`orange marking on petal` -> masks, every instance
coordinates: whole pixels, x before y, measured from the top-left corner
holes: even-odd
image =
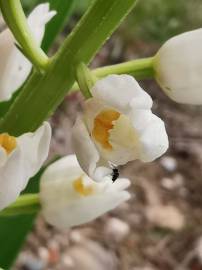
[[[73,186],[76,192],[83,196],[88,196],[94,193],[92,192],[94,191],[92,186],[84,186],[82,177],[79,178],[75,180],[74,179]]]
[[[4,148],[7,153],[8,154],[9,154],[16,148],[17,144],[16,138],[7,134],[8,133],[3,133],[5,134],[0,134],[0,146]]]
[[[92,133],[92,134],[96,141],[100,143],[102,146],[104,148],[108,150],[112,150],[112,146],[109,142],[109,136],[110,136],[109,132],[113,127],[113,121],[117,120],[120,116],[120,113],[116,111],[112,110],[105,110],[107,111],[102,111],[102,112],[98,114],[94,120],[94,127]]]

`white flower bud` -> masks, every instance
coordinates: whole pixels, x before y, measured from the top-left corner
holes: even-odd
[[[202,51],[201,47],[202,41],[202,29],[198,29],[193,31],[187,32],[174,37],[168,40],[160,49],[154,59],[154,67],[156,75],[156,78],[159,84],[168,96],[175,101],[181,103],[198,105],[202,105]]]

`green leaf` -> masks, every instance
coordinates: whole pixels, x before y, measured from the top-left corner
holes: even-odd
[[[48,23],[46,27],[46,31],[42,45],[42,47],[45,51],[49,51],[48,50],[60,31],[61,31],[65,24],[67,20],[71,14],[72,13],[75,1],[73,0],[63,1],[65,0],[50,0],[48,1],[50,4],[50,8],[51,10],[55,10],[57,13],[55,17]]]
[[[31,215],[25,215],[9,217],[0,217],[0,263],[1,267],[5,268],[6,269],[10,269],[20,250],[28,233],[31,229],[33,225],[36,215],[37,214],[33,214]],[[43,170],[41,170],[36,176],[31,179],[24,193],[34,193],[38,192],[39,188],[39,180]]]
[[[26,236],[32,227],[36,215],[25,215],[25,216],[3,217],[0,218],[0,251],[1,249],[0,256],[0,264],[3,268],[8,269],[11,267],[18,254],[19,250],[22,246]]]

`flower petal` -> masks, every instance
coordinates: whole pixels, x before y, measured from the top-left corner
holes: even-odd
[[[151,97],[141,88],[137,82],[132,76],[128,75],[110,75],[97,81],[95,85],[92,89],[91,92],[94,98],[98,99],[102,102],[107,106],[115,108],[120,112],[127,113],[130,108],[131,101],[137,108],[146,109],[150,109],[153,103]]]
[[[52,205],[51,209],[46,203],[47,209],[44,204],[42,208],[42,213],[45,217],[46,221],[60,229],[71,228],[69,227],[80,225],[92,221],[98,217],[115,208],[122,203],[130,198],[130,194],[126,191],[119,192],[110,192],[102,194],[98,196],[90,197],[84,200],[80,201],[79,200],[68,203],[68,202],[61,207],[58,207],[58,205],[52,201],[47,202]],[[60,198],[57,199],[60,200]]]
[[[40,168],[47,157],[48,153],[51,135],[51,131],[50,127],[48,123],[44,123],[36,132],[32,133],[28,133],[21,136],[17,138],[17,145],[16,149],[7,156],[7,160],[4,160],[0,167],[0,187],[1,185],[0,194],[0,209],[2,209],[10,204],[16,200],[22,190],[24,189],[28,182],[30,177],[32,177]]]
[[[38,44],[40,46],[45,32],[45,25],[56,15],[56,11],[50,11],[49,8],[49,3],[45,3],[37,6],[31,13],[28,17],[28,23]]]
[[[43,179],[45,180],[40,182],[42,183],[45,181],[55,181],[56,178],[63,179],[67,179],[67,181],[72,181],[70,180],[75,179],[84,173],[79,165],[78,161],[77,160],[76,155],[68,155],[56,161],[49,166],[48,167],[43,174],[42,180]]]
[[[36,132],[32,133],[27,133],[17,138],[18,146],[19,147],[21,151],[21,155],[24,160],[24,167],[25,175],[30,178],[32,176],[36,174],[46,159],[48,155],[51,137],[51,128],[49,123],[48,122],[44,122],[44,123]],[[26,180],[24,186],[25,187],[27,183],[26,184]]]
[[[168,137],[166,132],[164,123],[160,118],[153,114],[151,114],[151,118],[146,129],[143,132],[140,137],[140,147],[141,147],[139,159],[145,162],[150,162],[161,156],[161,155],[165,153],[168,148],[169,143],[168,141]]]
[[[112,169],[109,167],[107,165],[103,160],[101,160],[98,152],[95,145],[91,139],[89,135],[88,131],[84,123],[80,117],[78,117],[72,131],[72,139],[74,147],[75,152],[77,156],[78,161],[81,167],[87,175],[89,175],[93,180],[98,181],[103,181],[105,177],[106,177],[112,174]]]

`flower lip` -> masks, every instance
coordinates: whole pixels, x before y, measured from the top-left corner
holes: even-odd
[[[113,127],[114,124],[112,123],[115,121],[120,117],[120,113],[117,111],[110,109],[100,112],[95,118],[94,121],[94,127],[92,131],[92,135],[97,142],[101,144],[104,149],[108,150],[112,150],[113,147],[112,146],[109,141],[110,134],[109,132]]]
[[[83,175],[81,175],[81,176],[73,181],[73,184],[72,184],[75,191],[82,196],[89,196],[93,194],[94,190],[93,191],[93,187],[92,185],[88,185],[86,186],[83,179]]]

